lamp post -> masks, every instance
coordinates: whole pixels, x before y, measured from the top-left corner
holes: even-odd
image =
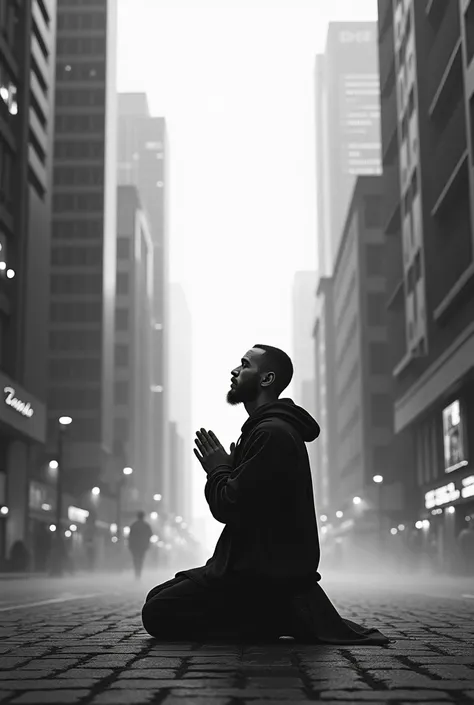
[[[72,422],[72,418],[68,416],[61,416],[59,420],[58,449],[57,473],[56,496],[56,529],[53,546],[51,570],[51,575],[56,576],[62,576],[64,569],[64,552],[62,529],[63,480],[63,465],[64,435],[67,429]]]
[[[377,525],[378,537],[377,544],[380,552],[383,548],[382,541],[382,529],[381,502],[381,487],[384,479],[382,475],[378,474],[373,476],[373,481],[376,485],[377,489],[376,496],[376,507]]]
[[[117,492],[117,514],[116,518],[117,530],[117,536],[119,544],[121,544],[122,532],[121,522],[122,506],[122,490],[125,483],[127,477],[133,474],[133,469],[127,466],[123,468],[122,473],[120,479],[118,483]]]

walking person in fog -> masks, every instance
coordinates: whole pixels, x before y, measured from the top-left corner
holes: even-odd
[[[321,577],[318,571],[320,552],[310,466],[305,443],[315,441],[320,431],[318,424],[307,412],[288,398],[278,399],[292,379],[293,367],[290,358],[278,348],[259,344],[249,350],[231,373],[232,383],[226,401],[232,405],[243,403],[249,415],[237,445],[232,444],[229,455],[212,431],[200,430],[196,435],[194,452],[207,475],[205,495],[213,517],[225,525],[212,556],[204,566],[178,572],[175,577],[151,590],[142,611],[143,624],[148,633],[160,639],[195,639],[211,637],[276,639],[280,636],[291,636],[306,643],[365,644],[384,645],[390,641],[376,629],[365,628],[340,616],[319,584]]]
[[[135,574],[137,580],[141,577],[145,556],[150,544],[150,539],[152,535],[152,530],[150,526],[145,520],[145,512],[139,511],[137,514],[137,520],[131,525],[128,540],[128,545],[132,556]]]

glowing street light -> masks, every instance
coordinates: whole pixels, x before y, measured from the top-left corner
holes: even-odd
[[[57,460],[51,460],[49,463],[49,468],[53,470],[57,470],[59,466],[59,464]]]
[[[373,480],[375,483],[379,484],[383,482],[383,476],[378,474],[379,475],[374,475]]]
[[[343,512],[339,510],[336,513],[336,517],[340,519],[341,518],[343,517]]]
[[[322,522],[326,522],[327,520],[327,515],[323,514],[320,518]]]
[[[352,499],[354,505],[359,505],[362,501],[360,497],[356,496]]]
[[[162,497],[162,495],[160,494],[154,494],[153,498],[155,502],[156,501],[161,501]]]
[[[97,487],[92,488],[92,490],[91,491],[94,496],[96,496],[100,495],[100,488],[96,486]]]
[[[150,516],[152,520],[154,520],[158,519],[158,514],[155,510],[154,512],[151,512]]]
[[[133,473],[133,469],[130,467],[127,467],[123,468],[123,474],[127,476],[132,474]]]
[[[59,418],[59,422],[61,426],[69,426],[72,422],[72,418],[68,416],[63,416]]]

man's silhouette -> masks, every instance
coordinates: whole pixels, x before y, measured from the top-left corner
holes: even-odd
[[[150,544],[150,539],[152,535],[152,531],[150,525],[144,520],[145,512],[139,511],[137,514],[137,520],[131,525],[128,540],[129,549],[132,555],[135,574],[136,578],[140,578],[142,572],[145,556]]]
[[[258,344],[246,353],[239,366],[232,371],[232,385],[226,400],[231,405],[243,403],[249,415],[237,445],[232,444],[230,455],[226,452],[213,432],[202,429],[197,433],[195,454],[207,474],[205,495],[213,517],[225,525],[212,556],[204,566],[178,572],[174,578],[154,588],[148,595],[142,611],[143,624],[148,633],[160,639],[194,639],[220,635],[226,637],[276,639],[283,635],[311,643],[359,644],[385,644],[390,641],[376,629],[367,629],[341,617],[320,586],[318,568],[320,552],[310,467],[305,442],[316,440],[320,430],[315,420],[291,400],[278,398],[291,381],[293,368],[290,358],[280,349]]]

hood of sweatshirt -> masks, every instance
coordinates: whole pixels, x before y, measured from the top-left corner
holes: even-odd
[[[250,415],[241,428],[242,434],[250,432],[253,428],[264,420],[278,418],[285,421],[293,426],[305,442],[310,442],[316,439],[320,433],[320,427],[314,418],[304,409],[294,403],[292,399],[288,398],[283,398],[263,405],[259,407]]]

